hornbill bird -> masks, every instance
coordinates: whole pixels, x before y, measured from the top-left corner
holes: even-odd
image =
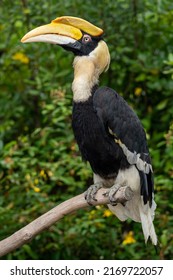
[[[141,222],[145,240],[151,239],[153,245],[158,244],[153,222],[156,205],[154,201],[154,187],[152,166],[147,144],[145,132],[136,114],[121,96],[115,91],[108,87],[98,87],[99,79],[100,74],[108,69],[110,61],[110,56],[108,47],[103,38],[103,30],[87,21],[80,18],[68,16],[63,16],[55,19],[49,24],[38,27],[27,33],[21,40],[23,43],[34,42],[46,42],[59,45],[68,51],[73,52],[75,56],[73,64],[74,70],[74,79],[72,84],[73,100],[72,127],[83,159],[89,162],[94,174],[94,184],[88,188],[86,195],[86,199],[89,204],[92,204],[98,189],[102,187],[109,187],[108,195],[110,203],[108,205],[111,211],[122,221],[125,221],[128,217],[137,222]],[[114,195],[118,189],[125,185],[131,187],[134,194],[132,199],[128,201],[123,205],[115,202]]]

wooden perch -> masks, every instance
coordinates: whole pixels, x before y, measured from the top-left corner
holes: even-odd
[[[89,206],[84,197],[84,193],[81,194],[70,199],[65,201],[44,214],[13,234],[9,237],[1,241],[0,242],[0,257],[1,257],[13,251],[28,242],[44,230],[49,228],[52,225],[65,216],[75,211]],[[119,203],[123,203],[132,198],[133,193],[130,187],[125,186],[119,189],[115,194],[115,198]],[[102,188],[97,192],[96,197],[97,201],[93,201],[93,206],[107,204],[109,203],[108,197],[103,194],[109,189]]]

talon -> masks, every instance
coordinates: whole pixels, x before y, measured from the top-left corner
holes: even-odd
[[[121,186],[118,184],[114,184],[116,185],[113,185],[110,189],[108,194],[110,203],[111,205],[116,206],[117,205],[117,201],[114,196],[115,196],[116,193]]]
[[[92,201],[97,201],[97,199],[95,197],[99,189],[102,188],[102,184],[98,183],[98,184],[91,185],[87,190],[85,193],[85,199],[89,205],[92,205]]]
[[[115,205],[119,204],[112,201],[110,201],[110,204],[113,206],[117,206]]]
[[[115,197],[116,192],[122,187],[125,185],[125,181],[124,184],[119,185],[121,184],[116,184],[111,187],[109,191],[110,192],[107,192],[109,197],[109,201],[112,206],[116,206],[117,205],[119,201],[117,201],[117,199]]]

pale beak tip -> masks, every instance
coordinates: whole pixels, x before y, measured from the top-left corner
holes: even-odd
[[[22,37],[23,38],[19,41],[22,43],[25,43],[25,38],[24,37],[26,36]]]

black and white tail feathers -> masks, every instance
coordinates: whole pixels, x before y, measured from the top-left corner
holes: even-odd
[[[129,218],[130,218],[136,222],[140,222],[141,223],[145,241],[146,243],[150,238],[153,245],[157,245],[157,238],[154,227],[153,223],[155,210],[156,208],[156,204],[154,200],[154,196],[152,196],[152,201],[147,201],[147,203],[144,203],[143,195],[141,195],[141,182],[139,174],[139,172],[136,167],[133,165],[128,169],[119,171],[119,173],[116,179],[116,184],[122,184],[127,181],[127,185],[130,186],[133,191],[134,195],[132,199],[131,200],[126,202],[125,207],[121,204],[117,204],[116,206],[108,205],[109,209],[122,221],[124,221]]]

